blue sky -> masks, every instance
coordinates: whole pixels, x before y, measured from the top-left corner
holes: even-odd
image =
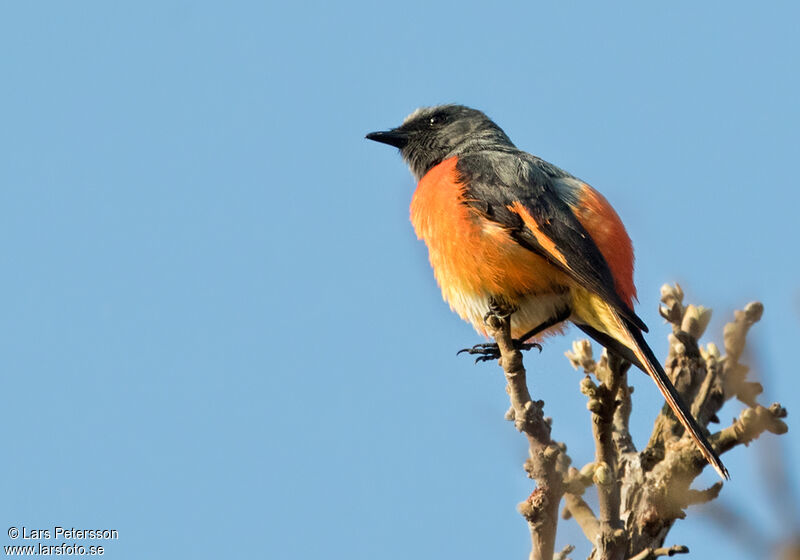
[[[116,528],[121,538],[105,544],[110,558],[521,558],[528,553],[527,529],[514,508],[533,489],[522,473],[525,442],[503,418],[507,405],[501,372],[493,364],[476,367],[454,351],[480,340],[443,302],[407,218],[414,182],[396,152],[363,139],[364,133],[395,126],[416,106],[458,101],[487,111],[519,145],[589,181],[615,205],[636,245],[640,314],[651,327],[650,344],[663,357],[668,330],[656,313],[660,284],[681,281],[689,300],[715,309],[708,335],[717,342],[732,311],[757,298],[766,304],[764,319],[753,332],[751,360],[767,383],[766,403],[779,398],[795,415],[800,403],[793,350],[800,335],[800,266],[796,256],[799,57],[797,4],[703,3],[642,4],[431,2],[263,3],[157,2],[88,2],[10,3],[0,8],[0,102],[0,288],[5,296],[0,320],[4,445],[0,471],[0,518],[6,526]],[[533,393],[547,402],[556,437],[567,442],[577,463],[591,461],[590,422],[578,381],[562,354],[580,333],[572,330],[527,359]],[[723,499],[753,523],[777,534],[782,528],[758,493],[762,477],[755,457],[776,452],[762,442],[724,456],[733,477]],[[694,511],[687,522],[679,522],[667,541],[689,545],[698,559],[713,554],[736,560],[754,557]],[[636,380],[635,436],[643,443],[661,400],[643,375]],[[578,544],[578,559],[588,550],[574,524],[562,523],[557,542]],[[783,446],[796,472],[800,458],[795,416]],[[722,412],[725,422],[739,412],[733,405]]]

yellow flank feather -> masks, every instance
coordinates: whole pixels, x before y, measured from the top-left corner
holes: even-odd
[[[573,284],[572,291],[572,311],[575,318],[593,328],[610,336],[636,352],[637,347],[616,313],[599,295]]]

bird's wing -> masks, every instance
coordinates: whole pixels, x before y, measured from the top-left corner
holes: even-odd
[[[647,327],[616,291],[613,274],[604,256],[572,209],[578,202],[564,199],[558,192],[558,181],[566,181],[574,184],[577,180],[560,170],[524,153],[510,152],[482,152],[480,157],[460,156],[457,166],[465,191],[465,201],[485,218],[504,225],[519,244],[542,256],[569,276],[586,290],[600,298],[599,307],[610,307],[609,313],[602,313],[607,320],[601,321],[604,332],[589,324],[577,325],[598,341],[635,364],[652,377],[678,419],[696,443],[701,453],[725,480],[730,477],[723,464],[642,336]]]
[[[520,245],[542,256],[569,276],[585,289],[598,295],[635,327],[647,333],[647,327],[615,290],[615,281],[608,263],[590,235],[564,200],[559,195],[555,187],[556,173],[570,177],[557,168],[550,166],[523,152],[483,151],[477,154],[463,154],[458,159],[457,170],[465,187],[465,198],[468,204],[487,219],[503,225]]]

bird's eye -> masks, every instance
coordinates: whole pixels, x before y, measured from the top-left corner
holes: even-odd
[[[429,120],[429,124],[432,126],[440,124],[444,122],[444,117],[441,115],[432,115]]]

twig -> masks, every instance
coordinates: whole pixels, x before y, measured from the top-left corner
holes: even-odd
[[[752,407],[756,404],[756,397],[764,390],[759,383],[746,382],[745,378],[749,370],[746,366],[741,365],[738,361],[743,352],[749,330],[754,324],[760,320],[763,314],[763,305],[759,302],[751,302],[742,310],[734,311],[734,321],[724,325],[724,344],[726,352],[725,363],[726,374],[725,379],[725,391],[727,399],[735,394],[739,400]]]
[[[722,430],[713,436],[713,441],[720,452],[725,452],[737,445],[747,445],[765,431],[780,435],[788,432],[788,427],[783,420],[787,415],[787,411],[778,403],[774,403],[768,408],[759,405],[743,410],[738,419],[734,420],[731,426]]]
[[[501,355],[500,363],[503,368],[507,382],[506,389],[510,397],[515,425],[527,437],[529,444],[529,456],[525,466],[529,476],[537,481],[537,487],[527,500],[519,505],[519,510],[528,522],[532,543],[531,560],[549,560],[553,558],[557,525],[558,508],[563,492],[562,473],[558,472],[559,462],[563,447],[552,440],[550,426],[543,416],[543,401],[533,402],[526,384],[526,374],[522,361],[522,355],[513,345],[510,330],[510,314],[502,317],[492,314],[487,317],[487,326],[490,334],[497,342]]]
[[[554,560],[568,560],[567,555],[574,551],[575,547],[572,545],[567,545],[559,552],[554,555]]]
[[[692,505],[703,504],[711,501],[717,498],[723,486],[723,482],[719,481],[710,487],[704,490],[698,490],[690,489],[687,493],[687,504]]]
[[[589,398],[588,407],[592,414],[592,425],[595,444],[595,457],[594,482],[598,490],[599,512],[599,533],[595,539],[589,539],[596,543],[598,557],[605,560],[622,560],[625,550],[620,513],[621,490],[618,477],[619,451],[615,441],[614,428],[614,420],[618,404],[617,396],[620,388],[625,384],[624,380],[627,367],[621,359],[606,352],[598,363],[590,363],[585,357],[571,360],[575,363],[589,364],[600,383],[599,387],[587,376],[581,383],[581,391]],[[572,507],[581,508],[582,504],[576,500],[569,499],[568,504]],[[578,518],[577,512],[572,513]],[[575,347],[576,352],[580,349]]]
[[[688,546],[677,545],[667,548],[655,548],[657,549],[649,548],[645,549],[628,560],[652,560],[659,557],[668,556],[672,556],[676,554],[685,554],[689,552]]]
[[[601,533],[601,525],[591,508],[582,497],[568,492],[565,496],[566,507],[565,505],[564,517],[570,517],[575,519],[586,537],[592,543],[596,542]]]

